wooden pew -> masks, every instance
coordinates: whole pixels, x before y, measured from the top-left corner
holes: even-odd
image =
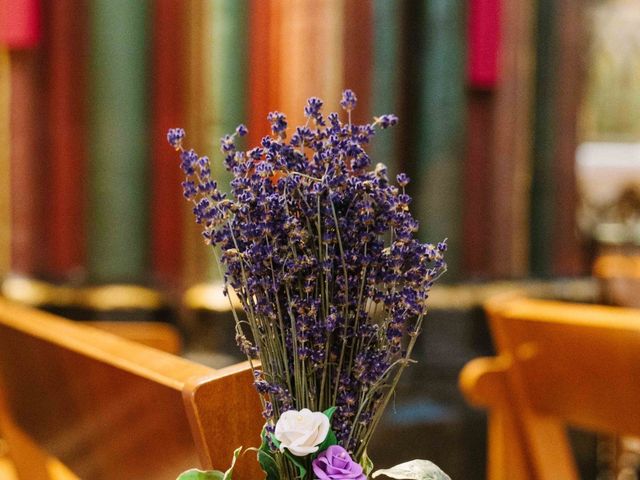
[[[177,328],[172,325],[166,323],[149,321],[84,321],[83,324],[114,334],[120,337],[170,354],[179,355],[182,350],[182,338]]]
[[[4,408],[0,408],[0,427],[3,431],[20,478],[31,480],[50,480],[50,474],[43,465],[36,465],[29,453],[20,451],[21,439],[6,434],[4,424],[58,459],[79,478],[92,480],[173,479],[183,470],[194,467],[226,469],[237,446],[258,446],[262,422],[259,401],[252,384],[252,374],[246,363],[219,370],[215,370],[122,338],[104,331],[11,303],[0,299],[0,395]],[[253,453],[241,457],[235,479],[263,479]]]
[[[602,301],[607,304],[637,308],[640,308],[640,254],[609,253],[600,256],[594,261],[593,274],[599,281],[601,287],[602,297]]]
[[[640,308],[640,254],[637,248],[629,247],[614,247],[604,250],[595,260],[593,266],[593,276],[598,279],[600,287],[600,301],[605,304],[625,307]],[[632,437],[606,436],[600,436],[598,449],[601,453],[603,468],[600,470],[608,470],[608,474],[617,477],[624,474],[625,470],[635,467],[640,456],[640,440]]]
[[[17,480],[16,461],[22,478],[51,478],[51,480],[74,480],[78,478],[61,463],[42,449],[32,440],[15,424],[7,413],[3,413],[3,398],[0,390],[0,444],[7,442],[1,436],[10,438],[15,461],[9,457],[6,450],[0,453],[0,480]],[[126,339],[152,347],[165,352],[178,355],[182,348],[182,342],[180,334],[174,326],[164,323],[155,322],[117,321],[94,321],[82,323],[114,334]]]
[[[605,433],[640,435],[640,310],[626,308],[566,303],[513,297],[498,297],[488,302],[486,308],[498,355],[494,357],[474,359],[465,366],[460,376],[460,386],[470,404],[489,409],[488,448],[488,480],[574,480],[579,478],[565,428],[570,425]]]

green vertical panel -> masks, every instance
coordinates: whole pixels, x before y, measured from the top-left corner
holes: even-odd
[[[383,114],[394,113],[398,114],[399,57],[401,10],[396,0],[374,0],[374,53],[372,101],[373,114],[377,116]],[[398,132],[403,123],[397,127],[378,132],[373,142],[371,153],[374,162],[381,162],[387,165],[391,179],[398,171],[397,147]]]
[[[421,89],[419,93],[420,104],[417,117],[414,121],[418,122],[418,135],[414,140],[418,149],[413,190],[415,200],[413,210],[420,223],[420,234],[423,240],[434,242],[447,238],[449,247],[447,262],[449,267],[448,280],[454,279],[459,275],[462,243],[462,218],[464,131],[465,109],[465,2],[461,0],[425,0],[423,7],[424,19],[419,27],[423,29],[424,46],[422,50]]]
[[[556,42],[554,25],[555,19],[554,0],[538,0],[536,56],[534,141],[531,216],[532,225],[530,246],[532,275],[541,276],[551,276],[553,272],[552,257],[553,249],[550,243],[553,236],[554,202],[554,190],[555,186],[553,161],[555,149],[554,130],[554,98],[555,48]]]
[[[148,251],[148,216],[147,181],[148,137],[147,102],[150,90],[147,73],[147,61],[149,46],[149,3],[145,1],[117,0],[91,0],[90,5],[90,42],[91,54],[90,77],[90,145],[89,188],[88,263],[90,279],[95,282],[139,282],[145,279]]]
[[[212,0],[211,9],[210,77],[212,120],[210,132],[211,146],[212,173],[224,191],[228,191],[232,176],[223,166],[224,155],[220,151],[220,138],[227,134],[232,134],[237,126],[248,121],[246,108],[248,56],[248,0]],[[212,265],[211,277],[219,278],[219,271]],[[236,143],[239,148],[245,141],[236,136]]]
[[[211,78],[213,117],[213,122],[211,132],[213,144],[212,152],[215,157],[212,171],[222,187],[226,188],[231,179],[231,175],[224,168],[222,164],[223,156],[220,152],[219,139],[226,134],[232,134],[237,126],[241,123],[247,124],[245,103],[247,95],[246,87],[247,83],[247,52],[248,42],[247,33],[248,11],[248,0],[213,0],[211,54]]]

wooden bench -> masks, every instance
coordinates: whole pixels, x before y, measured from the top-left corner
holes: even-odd
[[[486,306],[492,333],[498,353],[496,357],[474,359],[466,365],[460,375],[460,386],[470,404],[489,409],[488,442],[488,480],[576,480],[578,475],[565,427],[571,425],[598,432],[640,436],[640,310],[625,308],[555,302],[513,297],[491,299]]]
[[[252,384],[252,374],[246,363],[216,370],[128,340],[92,327],[0,300],[0,427],[6,440],[19,477],[26,480],[50,480],[50,474],[44,465],[34,460],[29,443],[57,458],[73,473],[84,480],[173,479],[182,471],[193,467],[226,469],[237,446],[259,446],[262,422],[259,401]],[[239,480],[264,478],[252,453],[241,458],[235,478]]]
[[[600,283],[602,295],[602,301],[607,304],[637,308],[640,308],[640,254],[636,253],[634,254],[610,253],[599,256],[594,262],[593,273]]]

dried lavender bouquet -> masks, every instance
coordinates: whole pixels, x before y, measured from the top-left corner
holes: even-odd
[[[372,166],[365,149],[377,130],[397,124],[396,115],[382,115],[369,124],[353,125],[350,114],[357,104],[354,93],[346,89],[340,104],[346,113],[344,124],[337,112],[323,116],[321,99],[311,97],[304,109],[306,124],[291,130],[283,113],[273,112],[268,115],[272,134],[263,138],[260,146],[239,152],[235,141],[248,130],[242,125],[221,140],[225,168],[233,174],[230,196],[222,192],[211,175],[209,159],[183,147],[185,131],[171,128],[167,141],[180,152],[184,194],[193,204],[196,221],[202,225],[205,242],[211,245],[224,277],[225,289],[232,288],[243,306],[245,316],[236,318],[236,341],[250,360],[260,359],[260,368],[254,364],[255,385],[264,406],[263,444],[258,457],[269,478],[367,478],[372,468],[365,450],[404,369],[408,366],[427,308],[429,290],[446,268],[443,256],[447,243],[425,244],[414,238],[419,225],[409,212],[410,197],[404,192],[409,180],[405,174],[397,175],[397,186],[388,179],[385,165]]]

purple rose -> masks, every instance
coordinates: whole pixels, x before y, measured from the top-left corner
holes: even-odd
[[[348,452],[342,447],[338,445],[333,445],[318,455],[318,456],[312,463],[315,478],[321,480],[345,480],[349,479],[358,480],[367,480],[362,468],[357,462],[353,461]]]

